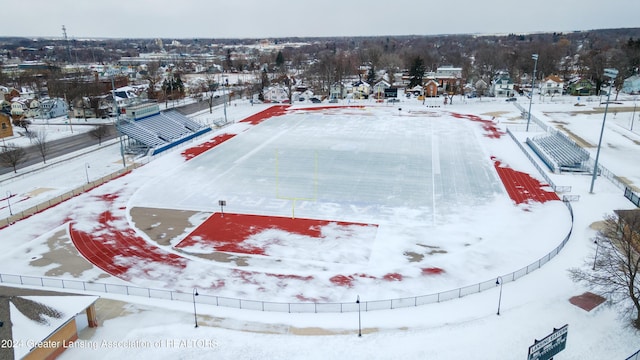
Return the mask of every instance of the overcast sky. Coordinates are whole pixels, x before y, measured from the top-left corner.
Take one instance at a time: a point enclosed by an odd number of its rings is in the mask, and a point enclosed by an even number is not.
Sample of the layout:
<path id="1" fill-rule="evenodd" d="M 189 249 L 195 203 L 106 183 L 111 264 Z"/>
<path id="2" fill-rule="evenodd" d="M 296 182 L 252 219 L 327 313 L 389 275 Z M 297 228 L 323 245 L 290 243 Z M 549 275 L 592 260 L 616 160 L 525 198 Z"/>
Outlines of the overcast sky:
<path id="1" fill-rule="evenodd" d="M 4 16 L 0 36 L 62 37 L 62 24 L 66 27 L 68 37 L 78 39 L 92 37 L 125 38 L 248 38 L 350 36 L 456 34 L 463 33 L 511 33 L 561 31 L 640 27 L 640 0 L 531 0 L 527 1 L 481 0 L 438 1 L 430 0 L 317 0 L 225 0 L 130 0 L 126 1 L 68 0 L 22 0 L 15 3 L 19 7 L 18 16 Z"/>

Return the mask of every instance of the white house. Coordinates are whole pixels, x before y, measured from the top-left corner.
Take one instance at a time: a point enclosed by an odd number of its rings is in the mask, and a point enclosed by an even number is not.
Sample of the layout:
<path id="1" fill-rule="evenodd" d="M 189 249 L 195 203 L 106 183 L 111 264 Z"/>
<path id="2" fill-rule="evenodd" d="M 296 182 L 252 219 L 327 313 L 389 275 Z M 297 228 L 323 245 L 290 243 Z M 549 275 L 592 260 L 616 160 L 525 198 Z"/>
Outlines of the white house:
<path id="1" fill-rule="evenodd" d="M 32 118 L 34 118 L 38 116 L 40 112 L 40 101 L 34 98 L 33 99 L 29 99 L 27 102 L 28 106 L 28 110 L 26 116 Z"/>
<path id="2" fill-rule="evenodd" d="M 635 74 L 623 80 L 623 85 L 621 90 L 623 93 L 632 94 L 639 94 L 640 92 L 640 75 L 636 74 Z"/>
<path id="3" fill-rule="evenodd" d="M 539 89 L 541 94 L 545 95 L 549 95 L 562 94 L 564 86 L 564 81 L 559 77 L 555 75 L 551 75 L 542 80 L 539 85 Z"/>
<path id="4" fill-rule="evenodd" d="M 391 88 L 391 84 L 384 80 L 382 80 L 378 82 L 373 86 L 373 93 L 376 97 L 383 98 L 385 93 L 385 89 Z"/>
<path id="5" fill-rule="evenodd" d="M 342 99 L 346 97 L 347 91 L 346 93 L 346 88 L 343 83 L 340 83 L 336 82 L 338 83 L 333 83 L 330 87 L 330 94 L 329 98 L 332 99 Z"/>
<path id="6" fill-rule="evenodd" d="M 29 104 L 27 99 L 21 98 L 17 97 L 19 98 L 13 98 L 11 101 L 11 115 L 18 118 L 25 117 L 26 117 L 29 110 Z"/>
<path id="7" fill-rule="evenodd" d="M 435 78 L 438 80 L 447 80 L 458 79 L 462 78 L 462 68 L 456 67 L 455 67 L 448 65 L 449 66 L 444 66 L 436 68 Z"/>
<path id="8" fill-rule="evenodd" d="M 514 87 L 514 83 L 508 73 L 504 72 L 499 72 L 496 76 L 492 81 L 490 92 L 493 96 L 498 97 L 511 97 L 515 95 Z"/>
<path id="9" fill-rule="evenodd" d="M 4 100 L 5 98 L 5 94 L 9 94 L 10 92 L 9 88 L 0 85 L 0 100 Z"/>
<path id="10" fill-rule="evenodd" d="M 287 90 L 282 86 L 275 85 L 277 86 L 272 86 L 265 90 L 263 94 L 264 95 L 264 99 L 265 101 L 274 102 L 281 102 L 284 100 L 288 100 L 289 98 Z"/>

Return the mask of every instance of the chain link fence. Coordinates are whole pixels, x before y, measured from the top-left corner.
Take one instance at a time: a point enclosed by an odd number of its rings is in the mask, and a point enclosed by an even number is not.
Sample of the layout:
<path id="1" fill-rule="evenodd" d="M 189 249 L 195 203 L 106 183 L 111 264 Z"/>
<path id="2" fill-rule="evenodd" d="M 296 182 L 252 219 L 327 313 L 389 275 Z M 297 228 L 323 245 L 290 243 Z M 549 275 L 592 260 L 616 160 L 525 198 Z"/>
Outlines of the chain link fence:
<path id="1" fill-rule="evenodd" d="M 637 206 L 640 206 L 640 197 L 634 190 L 630 188 L 628 183 L 608 169 L 599 163 L 598 165 L 597 174 L 611 181 L 615 186 L 624 191 L 624 196 Z M 548 126 L 531 114 L 531 120 L 538 126 L 546 131 L 546 132 L 559 134 L 572 142 L 574 141 L 568 137 L 563 133 L 553 128 L 548 127 Z M 595 165 L 595 161 L 591 158 L 584 163 L 586 167 L 593 169 Z M 514 105 L 521 110 L 523 118 L 527 118 L 527 112 L 519 104 L 515 103 Z M 515 141 L 515 137 L 510 133 L 510 134 Z M 548 178 L 543 174 L 545 180 Z M 521 144 L 517 141 L 518 144 Z M 508 133 L 509 129 L 507 129 Z"/>
<path id="2" fill-rule="evenodd" d="M 530 264 L 513 272 L 506 274 L 478 283 L 446 291 L 424 295 L 392 299 L 352 302 L 322 303 L 309 302 L 293 303 L 250 300 L 204 294 L 199 294 L 197 302 L 224 307 L 271 312 L 306 313 L 332 313 L 353 312 L 361 310 L 370 311 L 420 306 L 459 298 L 491 289 L 497 287 L 497 279 L 500 278 L 502 284 L 514 281 L 538 269 L 555 257 L 564 247 L 572 234 L 574 219 L 573 210 L 570 202 L 564 200 L 571 217 L 571 226 L 568 232 L 558 246 L 544 256 Z M 0 273 L 0 283 L 20 285 L 30 287 L 42 287 L 54 289 L 64 289 L 69 291 L 96 294 L 108 294 L 143 297 L 157 299 L 193 302 L 193 294 L 179 291 L 149 288 L 67 279 L 42 277 Z M 72 191 L 29 209 L 20 212 L 9 218 L 0 221 L 0 226 L 6 225 L 37 213 L 121 175 L 141 165 L 135 163 L 126 168 L 85 185 Z M 507 131 L 530 159 L 546 180 L 554 189 L 558 188 L 524 149 L 507 128 Z"/>
<path id="3" fill-rule="evenodd" d="M 402 298 L 367 301 L 361 301 L 360 309 L 366 311 L 385 310 L 398 308 L 413 307 L 455 299 L 495 288 L 497 279 L 501 278 L 503 284 L 514 281 L 541 267 L 555 257 L 559 253 L 569 240 L 573 227 L 573 210 L 569 202 L 565 202 L 571 217 L 571 226 L 569 231 L 558 246 L 546 255 L 521 269 L 478 283 L 446 291 L 431 294 Z M 96 294 L 110 294 L 143 297 L 157 299 L 183 301 L 193 301 L 192 294 L 173 290 L 156 289 L 77 280 L 8 274 L 0 274 L 0 283 L 11 284 L 33 287 L 41 287 Z M 356 302 L 320 303 L 310 302 L 292 303 L 249 300 L 211 295 L 200 293 L 197 302 L 224 307 L 271 312 L 306 313 L 337 313 L 358 311 L 359 307 Z"/>

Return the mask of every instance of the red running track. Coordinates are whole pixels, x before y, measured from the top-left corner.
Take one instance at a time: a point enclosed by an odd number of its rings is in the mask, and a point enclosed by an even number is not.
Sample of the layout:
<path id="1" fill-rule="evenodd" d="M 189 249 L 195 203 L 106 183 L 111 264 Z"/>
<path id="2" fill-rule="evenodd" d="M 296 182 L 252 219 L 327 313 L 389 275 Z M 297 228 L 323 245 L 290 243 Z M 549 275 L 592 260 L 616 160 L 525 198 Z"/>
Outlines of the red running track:
<path id="1" fill-rule="evenodd" d="M 531 201 L 543 203 L 547 201 L 560 200 L 558 196 L 555 192 L 542 189 L 545 187 L 549 187 L 549 185 L 540 183 L 540 182 L 526 173 L 521 172 L 502 165 L 502 163 L 494 157 L 492 157 L 496 171 L 504 185 L 510 198 L 516 202 L 516 204 L 527 203 Z"/>
<path id="2" fill-rule="evenodd" d="M 114 276 L 127 280 L 137 275 L 129 273 L 132 267 L 139 269 L 150 278 L 162 277 L 158 272 L 158 266 L 171 267 L 176 274 L 186 267 L 189 260 L 178 255 L 164 250 L 147 242 L 136 234 L 134 230 L 129 228 L 125 229 L 115 228 L 114 223 L 126 223 L 125 207 L 103 212 L 97 220 L 98 225 L 88 233 L 79 229 L 74 222 L 69 225 L 70 236 L 79 252 L 88 260 L 102 270 Z M 543 190 L 544 185 L 525 173 L 519 172 L 504 166 L 493 158 L 495 167 L 510 197 L 518 204 L 533 201 L 542 202 L 559 199 L 555 193 Z M 214 147 L 235 136 L 234 134 L 223 134 L 215 137 L 204 145 L 185 150 L 182 155 L 188 160 Z M 243 121 L 255 125 L 270 117 L 282 115 L 286 112 L 287 106 L 275 106 L 249 117 Z M 484 121 L 478 117 L 470 115 L 453 114 L 457 117 L 481 122 L 489 137 L 498 138 L 502 135 L 491 121 Z M 351 282 L 360 277 L 371 277 L 366 274 L 353 274 L 351 275 L 336 275 L 331 280 L 335 285 L 351 286 Z M 434 275 L 443 273 L 444 269 L 434 268 L 423 269 L 423 275 Z M 389 281 L 401 281 L 403 275 L 392 273 L 384 276 L 383 279 Z M 113 203 L 117 195 L 103 195 L 103 201 Z M 287 278 L 292 275 L 268 274 L 266 275 Z M 223 282 L 216 285 L 223 286 Z"/>
<path id="3" fill-rule="evenodd" d="M 158 276 L 150 272 L 157 270 L 157 264 L 162 264 L 179 269 L 186 267 L 186 259 L 178 255 L 166 251 L 147 242 L 136 234 L 132 228 L 122 229 L 116 228 L 113 224 L 127 222 L 123 208 L 121 214 L 116 215 L 109 211 L 101 213 L 98 218 L 98 225 L 88 233 L 77 228 L 75 222 L 70 223 L 69 228 L 70 236 L 76 248 L 88 261 L 109 274 L 129 281 L 132 277 L 126 273 L 134 266 L 143 271 L 151 278 Z M 116 194 L 102 196 L 102 201 L 113 203 L 117 198 Z"/>

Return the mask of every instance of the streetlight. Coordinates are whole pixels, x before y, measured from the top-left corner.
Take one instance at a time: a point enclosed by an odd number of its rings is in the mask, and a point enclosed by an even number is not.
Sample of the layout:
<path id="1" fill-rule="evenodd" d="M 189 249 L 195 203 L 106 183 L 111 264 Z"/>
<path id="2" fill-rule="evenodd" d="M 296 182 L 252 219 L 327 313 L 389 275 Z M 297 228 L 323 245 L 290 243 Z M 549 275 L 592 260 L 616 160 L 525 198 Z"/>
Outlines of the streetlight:
<path id="1" fill-rule="evenodd" d="M 7 197 L 7 201 L 10 214 L 10 216 L 14 216 L 13 215 L 10 202 L 10 198 L 12 195 L 10 191 L 7 191 L 6 193 Z"/>
<path id="2" fill-rule="evenodd" d="M 198 326 L 197 318 L 196 305 L 196 296 L 198 296 L 199 295 L 196 287 L 195 289 L 194 287 L 192 295 L 193 299 L 194 315 L 195 328 L 199 327 Z"/>
<path id="3" fill-rule="evenodd" d="M 598 255 L 599 244 L 596 239 L 595 241 L 594 239 L 594 244 L 596 245 L 596 249 L 595 253 L 593 266 L 592 270 L 595 270 L 596 268 L 597 257 Z"/>
<path id="4" fill-rule="evenodd" d="M 91 183 L 90 182 L 88 172 L 88 168 L 90 168 L 90 167 L 89 163 L 85 163 L 85 172 L 87 184 Z"/>
<path id="5" fill-rule="evenodd" d="M 361 311 L 360 298 L 358 294 L 356 303 L 358 304 L 358 336 L 360 337 L 362 336 L 361 327 Z"/>
<path id="6" fill-rule="evenodd" d="M 120 151 L 122 159 L 123 167 L 126 168 L 126 163 L 124 153 L 123 139 L 122 138 L 123 134 L 120 130 L 119 125 L 120 127 L 120 109 L 118 108 L 118 104 L 116 99 L 115 88 L 115 81 L 114 83 L 115 72 L 112 72 L 111 76 L 112 92 L 114 110 L 116 114 L 116 128 L 118 131 L 120 147 Z"/>
<path id="7" fill-rule="evenodd" d="M 608 108 L 610 96 L 612 91 L 613 83 L 615 79 L 618 74 L 618 70 L 613 68 L 606 68 L 603 75 L 610 78 L 607 98 L 600 135 L 597 149 L 592 178 L 590 189 L 590 193 L 593 193 L 594 184 L 597 176 L 598 168 L 598 164 L 601 146 Z"/>
<path id="8" fill-rule="evenodd" d="M 497 280 L 496 278 L 496 286 L 500 285 L 499 299 L 498 304 L 497 315 L 500 315 L 501 300 L 502 294 L 503 280 L 501 276 L 498 276 Z"/>
<path id="9" fill-rule="evenodd" d="M 633 126 L 635 117 L 637 101 L 637 97 L 635 97 L 634 100 L 634 108 L 631 121 L 630 130 L 631 131 L 633 131 Z"/>
<path id="10" fill-rule="evenodd" d="M 533 95 L 534 89 L 535 79 L 537 67 L 537 63 L 539 55 L 537 54 L 532 54 L 532 58 L 534 61 L 534 68 L 532 78 L 529 109 L 528 112 L 528 118 L 527 123 L 526 130 L 528 133 L 531 116 L 531 111 Z"/>

